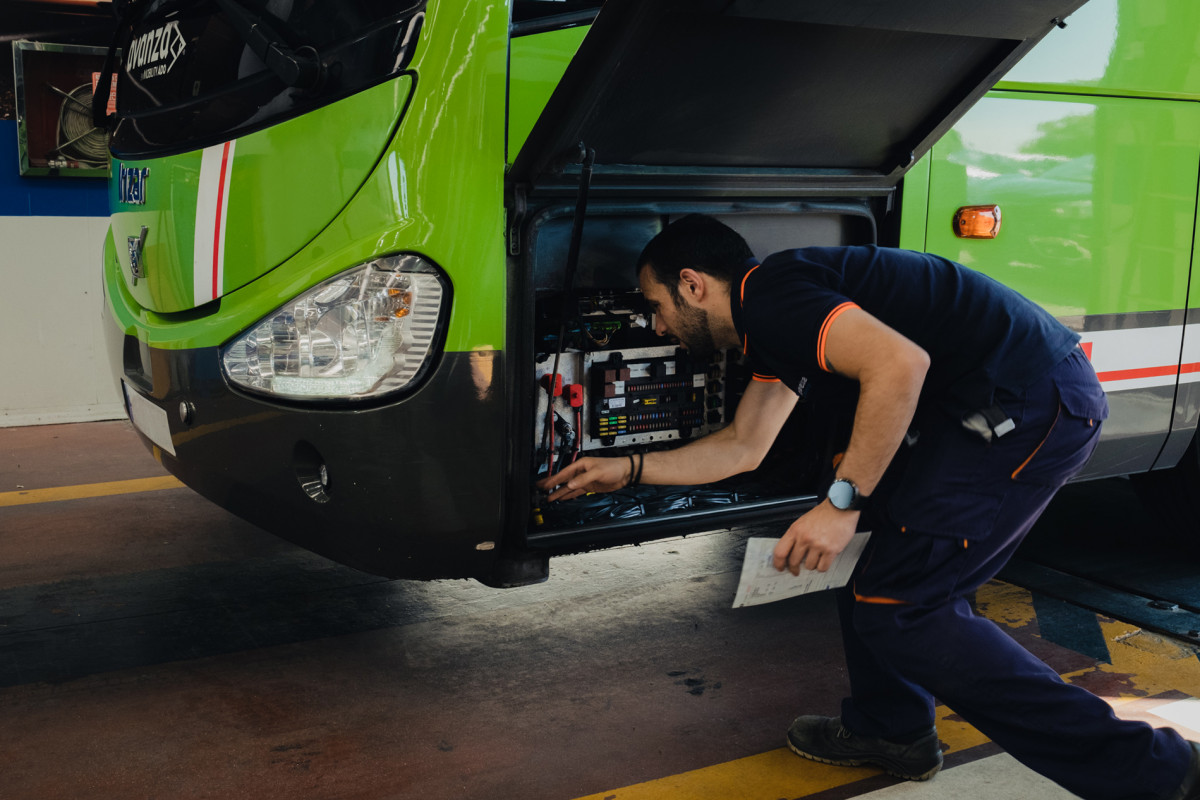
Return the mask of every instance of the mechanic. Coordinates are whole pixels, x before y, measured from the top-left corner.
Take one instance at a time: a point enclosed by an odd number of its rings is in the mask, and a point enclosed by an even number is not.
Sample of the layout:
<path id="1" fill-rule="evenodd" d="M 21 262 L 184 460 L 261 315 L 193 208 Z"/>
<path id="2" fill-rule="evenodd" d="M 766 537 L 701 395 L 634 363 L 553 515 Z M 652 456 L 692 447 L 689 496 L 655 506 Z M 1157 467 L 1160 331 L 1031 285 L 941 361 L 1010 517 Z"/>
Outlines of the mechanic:
<path id="1" fill-rule="evenodd" d="M 1170 730 L 1118 719 L 1104 700 L 1068 683 L 988 620 L 974 614 L 967 597 L 1002 568 L 1058 488 L 1083 467 L 1094 448 L 1107 407 L 1103 392 L 1075 334 L 1033 303 L 988 277 L 935 255 L 870 246 L 811 247 L 777 253 L 758 263 L 741 235 L 709 216 L 691 215 L 673 222 L 649 242 L 637 262 L 638 278 L 660 335 L 672 335 L 697 358 L 720 348 L 739 348 L 748 359 L 754 375 L 729 426 L 677 449 L 613 458 L 583 458 L 538 483 L 556 501 L 634 484 L 694 484 L 715 481 L 757 467 L 800 397 L 829 381 L 852 380 L 859 387 L 850 436 L 824 500 L 790 525 L 773 552 L 776 569 L 827 569 L 858 529 L 873 531 L 866 550 L 838 601 L 850 687 L 839 717 L 800 716 L 786 733 L 790 749 L 805 758 L 841 766 L 875 765 L 900 778 L 927 781 L 942 767 L 942 753 L 934 723 L 935 696 L 1020 761 L 1083 798 L 1166 800 L 1200 799 L 1200 747 Z"/>

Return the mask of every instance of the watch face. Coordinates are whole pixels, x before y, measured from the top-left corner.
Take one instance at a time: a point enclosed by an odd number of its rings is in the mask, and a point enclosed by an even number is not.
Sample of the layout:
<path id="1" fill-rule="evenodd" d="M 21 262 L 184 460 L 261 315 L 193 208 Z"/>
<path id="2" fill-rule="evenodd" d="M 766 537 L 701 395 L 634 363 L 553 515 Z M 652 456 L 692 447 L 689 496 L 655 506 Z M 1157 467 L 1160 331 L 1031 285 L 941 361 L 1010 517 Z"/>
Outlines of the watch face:
<path id="1" fill-rule="evenodd" d="M 853 505 L 858 493 L 853 484 L 849 481 L 840 479 L 833 482 L 830 487 L 828 493 L 828 497 L 832 505 L 836 508 L 843 510 L 850 509 Z"/>

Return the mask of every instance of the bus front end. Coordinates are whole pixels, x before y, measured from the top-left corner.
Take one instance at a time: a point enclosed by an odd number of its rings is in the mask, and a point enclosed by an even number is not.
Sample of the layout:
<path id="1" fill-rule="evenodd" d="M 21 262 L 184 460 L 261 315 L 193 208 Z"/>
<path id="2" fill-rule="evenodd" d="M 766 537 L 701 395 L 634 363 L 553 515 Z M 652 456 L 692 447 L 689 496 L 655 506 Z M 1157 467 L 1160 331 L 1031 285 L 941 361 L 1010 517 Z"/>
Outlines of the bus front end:
<path id="1" fill-rule="evenodd" d="M 503 193 L 507 8 L 486 3 L 269 3 L 263 8 L 218 0 L 151 0 L 122 7 L 117 113 L 112 125 L 111 227 L 103 255 L 108 354 L 135 428 L 164 467 L 211 501 L 287 540 L 369 572 L 394 577 L 489 577 L 500 552 L 505 456 Z"/>

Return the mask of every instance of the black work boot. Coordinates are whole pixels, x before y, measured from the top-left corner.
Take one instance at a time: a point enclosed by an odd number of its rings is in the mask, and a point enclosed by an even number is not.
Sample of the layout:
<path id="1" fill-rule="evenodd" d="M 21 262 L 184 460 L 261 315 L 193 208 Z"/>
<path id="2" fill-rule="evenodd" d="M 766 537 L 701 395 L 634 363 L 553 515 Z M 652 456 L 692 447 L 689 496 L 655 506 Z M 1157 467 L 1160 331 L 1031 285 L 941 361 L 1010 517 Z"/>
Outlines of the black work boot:
<path id="1" fill-rule="evenodd" d="M 870 765 L 880 767 L 893 776 L 908 780 L 923 781 L 930 779 L 940 770 L 943 760 L 939 741 L 935 728 L 908 745 L 882 739 L 855 735 L 842 726 L 840 718 L 813 716 L 801 716 L 794 721 L 788 732 L 788 744 L 791 750 L 804 758 L 838 766 L 855 766 Z"/>
<path id="2" fill-rule="evenodd" d="M 1192 741 L 1190 745 L 1192 750 L 1190 763 L 1183 782 L 1176 794 L 1172 796 L 1169 800 L 1200 800 L 1200 743 Z"/>

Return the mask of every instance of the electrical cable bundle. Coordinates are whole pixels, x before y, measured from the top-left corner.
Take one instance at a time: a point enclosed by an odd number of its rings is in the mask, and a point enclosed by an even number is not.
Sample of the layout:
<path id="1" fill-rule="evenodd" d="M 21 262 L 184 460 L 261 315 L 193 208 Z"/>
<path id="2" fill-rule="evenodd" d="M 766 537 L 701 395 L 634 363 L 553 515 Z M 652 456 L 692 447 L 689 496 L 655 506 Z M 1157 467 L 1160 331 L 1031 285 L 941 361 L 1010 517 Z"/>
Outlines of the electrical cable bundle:
<path id="1" fill-rule="evenodd" d="M 577 526 L 609 520 L 628 520 L 646 517 L 656 517 L 669 512 L 726 506 L 757 499 L 770 494 L 760 485 L 743 481 L 730 481 L 725 485 L 669 486 L 639 485 L 636 490 L 626 489 L 581 496 L 566 503 L 551 504 L 541 510 L 545 524 L 551 527 Z"/>

